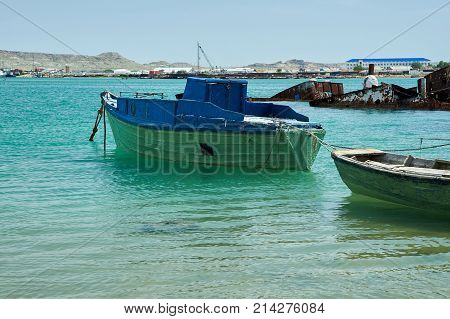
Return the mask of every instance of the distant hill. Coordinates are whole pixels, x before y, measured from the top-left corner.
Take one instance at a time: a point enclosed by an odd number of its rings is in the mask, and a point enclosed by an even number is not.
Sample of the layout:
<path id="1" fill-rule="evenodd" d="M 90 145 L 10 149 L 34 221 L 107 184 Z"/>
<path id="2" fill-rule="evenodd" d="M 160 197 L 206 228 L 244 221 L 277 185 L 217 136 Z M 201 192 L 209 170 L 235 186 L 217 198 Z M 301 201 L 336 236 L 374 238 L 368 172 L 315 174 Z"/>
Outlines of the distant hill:
<path id="1" fill-rule="evenodd" d="M 295 72 L 301 69 L 309 69 L 332 68 L 339 68 L 343 66 L 340 64 L 329 64 L 323 63 L 307 62 L 303 60 L 295 59 L 291 59 L 293 60 L 288 60 L 284 62 L 283 61 L 279 61 L 272 63 L 257 63 L 251 64 L 246 67 L 252 68 L 258 71 L 261 70 L 269 70 L 275 72 L 280 69 L 291 72 Z"/>
<path id="2" fill-rule="evenodd" d="M 279 68 L 294 67 L 298 69 L 299 67 L 304 65 L 306 63 L 302 60 L 289 60 L 285 62 L 279 61 L 272 63 L 255 63 L 247 66 L 247 67 L 252 68 L 258 69 L 261 68 L 271 68 L 269 69 L 275 68 Z"/>
<path id="3" fill-rule="evenodd" d="M 102 53 L 98 55 L 94 56 L 70 54 L 60 54 L 40 53 L 13 51 L 0 50 L 0 68 L 6 68 L 28 70 L 32 70 L 37 67 L 57 69 L 64 69 L 67 64 L 71 71 L 101 71 L 117 69 L 127 69 L 132 71 L 145 70 L 150 70 L 161 67 L 180 68 L 191 68 L 195 66 L 185 62 L 178 62 L 172 63 L 165 61 L 150 62 L 141 64 L 126 58 L 115 52 Z M 295 72 L 301 69 L 316 69 L 324 67 L 332 68 L 339 67 L 339 64 L 328 64 L 308 62 L 298 59 L 293 59 L 284 62 L 280 61 L 272 63 L 254 63 L 245 67 L 256 69 L 258 71 L 268 71 L 277 72 L 277 70 L 293 71 Z"/>
<path id="4" fill-rule="evenodd" d="M 151 62 L 143 64 L 144 67 L 149 68 L 165 67 L 180 68 L 191 68 L 194 66 L 188 63 L 182 62 L 180 62 L 170 63 L 166 61 L 158 61 L 156 62 Z"/>
<path id="5" fill-rule="evenodd" d="M 0 50 L 0 68 L 9 68 L 16 69 L 31 70 L 37 67 L 63 69 L 66 65 L 70 66 L 70 69 L 76 71 L 102 71 L 112 69 L 123 68 L 133 70 L 140 70 L 144 67 L 142 65 L 131 60 L 125 58 L 118 53 L 112 52 L 103 53 L 95 56 L 68 54 L 57 54 L 41 53 L 25 52 Z"/>
<path id="6" fill-rule="evenodd" d="M 6 68 L 28 70 L 32 70 L 37 67 L 47 68 L 64 69 L 67 64 L 72 71 L 102 71 L 114 69 L 145 70 L 150 70 L 159 67 L 192 67 L 191 64 L 183 62 L 170 63 L 165 61 L 151 62 L 145 64 L 141 64 L 126 58 L 115 52 L 106 52 L 95 56 L 68 54 L 56 54 L 0 50 L 0 68 Z"/>

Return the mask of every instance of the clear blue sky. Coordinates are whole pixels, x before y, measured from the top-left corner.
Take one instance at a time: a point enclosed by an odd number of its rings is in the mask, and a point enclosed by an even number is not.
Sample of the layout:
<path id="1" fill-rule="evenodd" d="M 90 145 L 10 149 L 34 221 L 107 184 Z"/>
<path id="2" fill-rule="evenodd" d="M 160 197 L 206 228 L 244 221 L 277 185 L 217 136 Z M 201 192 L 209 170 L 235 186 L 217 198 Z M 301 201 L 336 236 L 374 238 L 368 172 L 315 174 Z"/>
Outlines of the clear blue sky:
<path id="1" fill-rule="evenodd" d="M 365 56 L 449 0 L 382 0 L 372 1 L 350 0 L 319 1 L 287 0 L 249 0 L 245 1 L 229 0 L 216 1 L 210 0 L 148 0 L 110 1 L 90 0 L 57 1 L 43 0 L 2 0 L 82 54 L 94 55 L 108 51 L 118 52 L 126 57 L 142 63 L 161 60 L 172 62 L 182 61 L 194 63 L 196 59 L 196 40 L 200 41 L 214 64 L 225 66 L 293 59 L 301 59 L 318 62 L 342 62 L 350 58 Z M 450 60 L 450 4 L 443 9 L 377 53 L 372 57 L 426 57 L 432 60 Z M 0 49 L 56 53 L 72 53 L 71 51 L 0 4 Z"/>

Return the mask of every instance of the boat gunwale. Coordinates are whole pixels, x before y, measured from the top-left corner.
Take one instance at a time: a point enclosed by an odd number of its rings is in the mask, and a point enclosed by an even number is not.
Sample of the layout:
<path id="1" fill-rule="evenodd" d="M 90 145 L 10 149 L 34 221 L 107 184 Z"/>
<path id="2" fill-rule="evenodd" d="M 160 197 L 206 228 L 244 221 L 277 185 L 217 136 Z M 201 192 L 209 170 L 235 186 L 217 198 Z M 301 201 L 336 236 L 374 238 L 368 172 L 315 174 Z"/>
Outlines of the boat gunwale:
<path id="1" fill-rule="evenodd" d="M 420 181 L 443 182 L 450 185 L 450 177 L 441 176 L 433 175 L 425 175 L 427 174 L 420 175 L 407 172 L 403 171 L 396 171 L 381 167 L 373 166 L 360 161 L 355 160 L 343 155 L 336 154 L 336 151 L 332 151 L 331 155 L 334 161 L 338 160 L 339 161 L 344 162 L 350 165 L 356 166 L 367 171 L 376 171 L 385 175 L 397 177 L 404 177 Z"/>
<path id="2" fill-rule="evenodd" d="M 192 125 L 188 127 L 182 125 L 190 125 L 190 123 L 178 123 L 179 126 L 175 125 L 162 125 L 146 123 L 142 123 L 142 124 L 127 120 L 127 119 L 121 116 L 116 116 L 117 110 L 116 112 L 114 108 L 112 111 L 110 106 L 106 108 L 108 115 L 113 116 L 117 120 L 136 127 L 137 128 L 142 128 L 152 130 L 170 131 L 179 132 L 206 132 L 226 134 L 265 134 L 270 135 L 279 134 L 279 131 L 275 130 L 264 129 L 264 127 L 254 127 L 249 130 L 221 130 L 216 128 L 214 129 L 209 127 L 195 126 Z M 303 132 L 313 134 L 325 134 L 326 130 L 322 128 L 308 128 L 300 129 L 300 127 L 298 132 Z M 296 132 L 294 131 L 283 130 L 283 133 Z"/>
<path id="3" fill-rule="evenodd" d="M 204 123 L 206 124 L 196 126 L 190 123 L 183 122 L 171 125 L 162 123 L 139 122 L 128 119 L 126 115 L 119 112 L 117 107 L 113 106 L 104 95 L 109 95 L 110 99 L 117 100 L 117 97 L 107 90 L 101 94 L 102 102 L 109 114 L 121 121 L 134 126 L 150 129 L 159 130 L 186 131 L 213 132 L 248 134 L 253 134 L 257 133 L 262 134 L 275 134 L 278 132 L 279 126 L 274 123 L 254 123 L 243 121 L 225 121 L 225 126 L 221 129 L 208 127 L 208 125 L 218 125 L 215 123 Z M 314 126 L 321 126 L 319 123 L 301 122 L 299 123 L 305 123 L 305 126 L 311 125 L 312 127 L 300 127 L 293 125 L 289 125 L 301 130 L 303 130 L 313 134 L 316 133 L 326 133 L 325 129 L 321 127 L 313 127 Z M 227 124 L 233 123 L 248 125 L 247 129 L 240 128 L 236 130 L 231 129 L 225 129 Z"/>

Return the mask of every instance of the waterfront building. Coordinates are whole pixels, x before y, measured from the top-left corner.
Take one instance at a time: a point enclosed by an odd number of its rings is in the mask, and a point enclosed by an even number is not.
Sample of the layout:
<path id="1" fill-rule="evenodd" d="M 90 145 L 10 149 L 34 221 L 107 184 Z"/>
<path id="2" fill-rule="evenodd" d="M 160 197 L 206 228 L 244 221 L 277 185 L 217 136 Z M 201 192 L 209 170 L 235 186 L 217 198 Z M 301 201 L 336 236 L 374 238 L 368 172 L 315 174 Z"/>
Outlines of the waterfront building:
<path id="1" fill-rule="evenodd" d="M 157 71 L 161 73 L 171 74 L 180 73 L 187 73 L 192 72 L 192 67 L 157 67 L 159 68 L 154 68 L 153 71 Z"/>
<path id="2" fill-rule="evenodd" d="M 429 59 L 423 58 L 375 58 L 369 59 L 357 58 L 346 61 L 346 66 L 348 70 L 353 70 L 356 66 L 360 66 L 364 68 L 368 68 L 369 64 L 373 64 L 379 69 L 383 69 L 403 67 L 410 67 L 414 63 L 421 63 L 425 67 L 429 66 L 431 62 Z"/>
<path id="3" fill-rule="evenodd" d="M 255 69 L 251 68 L 241 67 L 237 67 L 235 68 L 231 68 L 225 69 L 226 73 L 251 73 L 255 72 Z"/>
<path id="4" fill-rule="evenodd" d="M 113 71 L 114 75 L 130 75 L 131 73 L 131 71 L 127 69 L 116 69 L 114 70 Z"/>

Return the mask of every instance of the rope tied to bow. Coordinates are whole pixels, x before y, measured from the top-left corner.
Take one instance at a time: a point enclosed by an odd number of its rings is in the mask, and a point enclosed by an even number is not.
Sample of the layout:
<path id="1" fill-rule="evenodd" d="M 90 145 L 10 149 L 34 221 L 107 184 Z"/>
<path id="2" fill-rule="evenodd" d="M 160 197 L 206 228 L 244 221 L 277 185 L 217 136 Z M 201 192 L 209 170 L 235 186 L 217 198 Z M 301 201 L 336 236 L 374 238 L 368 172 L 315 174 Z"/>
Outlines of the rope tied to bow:
<path id="1" fill-rule="evenodd" d="M 103 116 L 104 110 L 103 111 L 104 106 L 103 105 L 98 109 L 96 118 L 94 126 L 92 132 L 90 136 L 89 141 L 94 141 L 95 134 L 97 133 L 99 124 L 100 123 Z"/>

